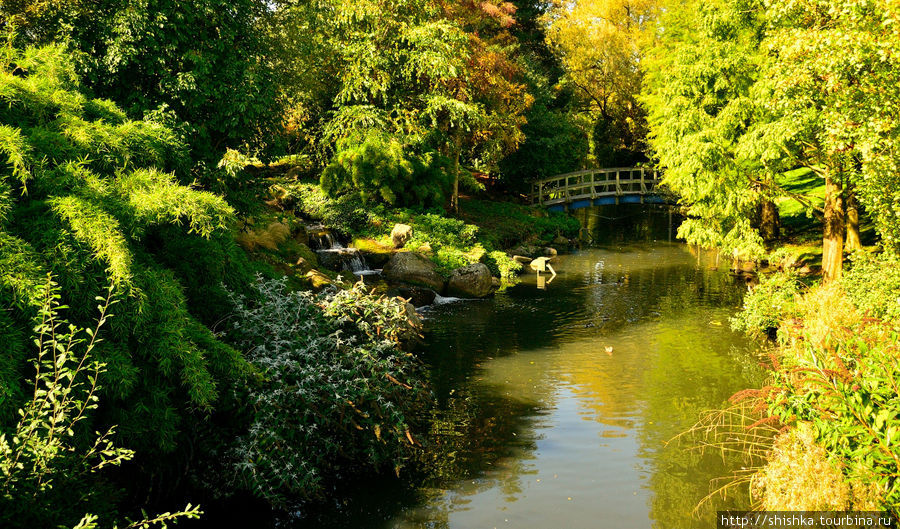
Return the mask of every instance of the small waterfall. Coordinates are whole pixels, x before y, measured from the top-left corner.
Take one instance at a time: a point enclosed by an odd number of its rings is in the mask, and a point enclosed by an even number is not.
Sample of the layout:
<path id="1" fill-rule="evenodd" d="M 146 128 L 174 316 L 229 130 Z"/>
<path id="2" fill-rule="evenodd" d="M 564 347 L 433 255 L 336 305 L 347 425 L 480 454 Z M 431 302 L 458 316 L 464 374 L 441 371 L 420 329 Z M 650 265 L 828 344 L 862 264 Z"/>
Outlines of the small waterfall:
<path id="1" fill-rule="evenodd" d="M 336 238 L 329 229 L 320 224 L 308 225 L 306 228 L 309 236 L 310 246 L 317 251 L 322 250 L 343 249 L 344 247 Z"/>
<path id="2" fill-rule="evenodd" d="M 351 247 L 345 247 L 329 229 L 320 224 L 307 226 L 307 232 L 309 236 L 310 246 L 318 253 L 322 266 L 338 272 L 351 272 L 355 275 L 361 276 L 380 274 L 381 270 L 370 269 L 363 256 L 358 249 Z"/>

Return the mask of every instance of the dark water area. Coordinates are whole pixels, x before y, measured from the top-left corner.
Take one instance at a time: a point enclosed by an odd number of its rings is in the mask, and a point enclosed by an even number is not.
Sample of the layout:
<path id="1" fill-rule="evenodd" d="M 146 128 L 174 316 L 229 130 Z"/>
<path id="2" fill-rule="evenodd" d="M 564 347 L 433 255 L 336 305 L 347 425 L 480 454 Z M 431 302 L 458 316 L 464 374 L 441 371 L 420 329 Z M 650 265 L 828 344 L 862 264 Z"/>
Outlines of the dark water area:
<path id="1" fill-rule="evenodd" d="M 703 410 L 720 407 L 738 390 L 759 385 L 762 375 L 755 344 L 729 329 L 728 318 L 738 310 L 745 287 L 724 271 L 714 269 L 715 257 L 669 241 L 671 226 L 667 209 L 623 205 L 610 211 L 594 209 L 579 212 L 594 244 L 553 261 L 557 276 L 525 274 L 520 283 L 486 300 L 452 302 L 425 310 L 426 342 L 420 354 L 428 364 L 440 406 L 431 437 L 436 448 L 424 458 L 428 474 L 415 485 L 390 477 L 360 480 L 321 509 L 275 524 L 287 528 L 439 529 L 448 528 L 712 528 L 716 509 L 748 507 L 749 499 L 739 495 L 694 509 L 710 491 L 712 480 L 728 474 L 733 464 L 715 453 L 699 454 L 669 440 L 695 423 Z"/>

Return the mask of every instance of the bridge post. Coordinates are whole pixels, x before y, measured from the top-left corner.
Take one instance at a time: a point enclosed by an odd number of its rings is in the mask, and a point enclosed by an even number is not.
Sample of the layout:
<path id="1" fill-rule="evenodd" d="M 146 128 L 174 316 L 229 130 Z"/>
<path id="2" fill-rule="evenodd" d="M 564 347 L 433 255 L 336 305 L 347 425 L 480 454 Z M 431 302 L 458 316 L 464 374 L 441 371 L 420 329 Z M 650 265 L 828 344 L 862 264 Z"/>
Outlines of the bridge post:
<path id="1" fill-rule="evenodd" d="M 621 186 L 620 181 L 620 171 L 616 169 L 616 195 L 618 196 L 622 194 Z M 617 203 L 618 205 L 618 200 Z"/>
<path id="2" fill-rule="evenodd" d="M 539 181 L 538 186 L 538 200 L 540 205 L 543 205 L 543 181 Z"/>
<path id="3" fill-rule="evenodd" d="M 592 200 L 596 198 L 595 179 L 595 172 L 592 168 L 590 175 L 591 197 Z"/>

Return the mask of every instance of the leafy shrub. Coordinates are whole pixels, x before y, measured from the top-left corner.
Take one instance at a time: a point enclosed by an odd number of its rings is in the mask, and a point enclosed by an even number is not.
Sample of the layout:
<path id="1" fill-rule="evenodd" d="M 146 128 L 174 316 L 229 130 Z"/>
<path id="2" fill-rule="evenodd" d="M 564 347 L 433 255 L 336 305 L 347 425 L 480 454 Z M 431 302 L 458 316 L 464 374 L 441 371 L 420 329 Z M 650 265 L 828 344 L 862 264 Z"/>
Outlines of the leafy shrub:
<path id="1" fill-rule="evenodd" d="M 530 208 L 510 203 L 473 200 L 466 201 L 464 209 L 465 220 L 444 216 L 440 211 L 405 208 L 389 208 L 382 205 L 365 206 L 359 197 L 350 194 L 331 199 L 316 185 L 301 183 L 286 184 L 288 200 L 294 203 L 300 214 L 315 220 L 319 220 L 344 234 L 371 238 L 385 244 L 390 244 L 390 231 L 396 223 L 411 225 L 414 234 L 405 246 L 414 250 L 426 245 L 431 248 L 431 257 L 440 272 L 446 275 L 456 268 L 478 262 L 485 262 L 495 274 L 505 274 L 501 266 L 516 266 L 489 254 L 530 239 L 550 240 L 559 234 L 569 238 L 577 236 L 580 226 L 577 220 L 564 214 L 551 214 L 545 217 L 536 215 Z"/>
<path id="2" fill-rule="evenodd" d="M 554 212 L 549 213 L 507 202 L 476 200 L 470 200 L 465 203 L 463 213 L 468 219 L 479 224 L 481 237 L 488 245 L 496 249 L 511 248 L 526 241 L 530 238 L 540 241 L 550 242 L 554 237 L 561 235 L 567 238 L 576 238 L 581 227 L 578 220 L 564 213 Z"/>
<path id="3" fill-rule="evenodd" d="M 169 452 L 176 449 L 178 437 L 203 417 L 196 410 L 212 410 L 222 387 L 244 376 L 247 365 L 237 352 L 220 342 L 190 313 L 188 296 L 208 296 L 206 302 L 222 299 L 221 282 L 234 286 L 248 282 L 252 275 L 241 277 L 243 264 L 222 238 L 233 221 L 234 210 L 218 195 L 179 184 L 167 170 L 182 163 L 187 150 L 176 132 L 158 122 L 126 120 L 124 113 L 108 101 L 91 99 L 82 88 L 71 59 L 62 46 L 19 49 L 4 43 L 0 73 L 0 163 L 9 170 L 0 171 L 0 307 L 12 307 L 0 320 L 21 331 L 0 345 L 0 387 L 14 389 L 0 392 L 15 395 L 24 392 L 22 370 L 29 360 L 20 338 L 41 305 L 40 286 L 49 272 L 59 281 L 72 323 L 84 326 L 93 317 L 94 293 L 112 282 L 125 293 L 105 341 L 94 352 L 109 372 L 104 419 L 119 425 L 119 435 L 133 448 Z M 192 282 L 187 292 L 168 263 L 176 262 Z M 227 307 L 206 305 L 204 320 L 214 322 Z M 226 258 L 214 264 L 194 254 L 199 248 Z M 204 263 L 197 269 L 185 270 L 187 260 Z M 7 403 L 1 403 L 0 418 L 8 411 Z M 190 241 L 204 241 L 207 245 L 193 246 Z M 26 71 L 27 75 L 15 74 L 14 68 Z"/>
<path id="4" fill-rule="evenodd" d="M 487 265 L 491 271 L 492 275 L 498 276 L 502 279 L 507 281 L 517 276 L 517 272 L 521 270 L 523 265 L 519 262 L 512 259 L 504 252 L 500 251 L 493 251 L 488 254 L 485 260 Z"/>
<path id="5" fill-rule="evenodd" d="M 416 206 L 425 207 L 442 204 L 449 189 L 451 180 L 446 170 L 447 160 L 433 151 L 420 156 L 407 152 L 408 148 L 396 140 L 381 134 L 369 133 L 361 143 L 349 145 L 345 143 L 322 173 L 321 182 L 322 188 L 330 197 L 349 192 L 357 194 L 364 203 L 380 201 L 393 206 Z"/>
<path id="6" fill-rule="evenodd" d="M 745 296 L 742 310 L 731 320 L 732 327 L 736 330 L 745 332 L 755 336 L 772 336 L 782 323 L 796 312 L 796 304 L 801 291 L 801 286 L 796 277 L 788 273 L 778 273 L 761 277 L 760 284 L 752 288 Z"/>
<path id="7" fill-rule="evenodd" d="M 769 402 L 769 412 L 785 425 L 808 421 L 816 432 L 815 441 L 825 448 L 831 458 L 840 464 L 848 483 L 866 485 L 856 489 L 854 502 L 865 508 L 895 509 L 900 503 L 900 431 L 896 419 L 900 414 L 900 394 L 896 383 L 900 378 L 900 368 L 896 361 L 896 351 L 900 343 L 900 335 L 883 324 L 862 320 L 848 328 L 833 328 L 826 338 L 810 336 L 804 328 L 793 332 L 791 348 L 780 357 Z"/>
<path id="8" fill-rule="evenodd" d="M 134 457 L 134 452 L 114 445 L 115 428 L 111 427 L 100 433 L 84 426 L 98 406 L 100 391 L 99 379 L 106 373 L 105 364 L 98 361 L 94 354 L 101 341 L 98 334 L 107 321 L 107 310 L 111 304 L 112 288 L 107 298 L 98 298 L 99 317 L 94 328 L 79 329 L 60 318 L 60 297 L 57 285 L 48 280 L 41 289 L 42 302 L 36 318 L 35 339 L 38 349 L 34 363 L 33 396 L 19 412 L 20 419 L 10 430 L 0 429 L 0 524 L 4 527 L 58 527 L 63 526 L 96 527 L 99 512 L 107 518 L 116 512 L 111 487 L 96 477 L 104 467 L 118 466 Z M 201 514 L 198 508 L 188 505 L 184 511 L 164 514 L 156 518 L 133 523 L 129 527 L 147 527 L 182 517 L 195 518 Z M 83 516 L 85 508 L 94 511 Z"/>
<path id="9" fill-rule="evenodd" d="M 252 297 L 234 296 L 235 312 L 229 336 L 263 374 L 264 382 L 249 389 L 248 401 L 254 412 L 249 430 L 239 436 L 231 453 L 239 484 L 276 505 L 286 506 L 293 500 L 314 497 L 326 485 L 361 469 L 399 468 L 416 443 L 420 412 L 429 404 L 422 365 L 397 345 L 416 331 L 407 314 L 405 304 L 394 298 L 369 296 L 361 283 L 348 290 L 331 290 L 318 294 L 288 291 L 285 280 L 264 281 L 258 277 Z"/>
<path id="10" fill-rule="evenodd" d="M 900 257 L 887 255 L 877 258 L 863 252 L 859 252 L 854 256 L 851 267 L 845 271 L 841 284 L 853 302 L 863 313 L 867 313 L 873 317 L 881 318 L 895 322 L 900 322 Z"/>

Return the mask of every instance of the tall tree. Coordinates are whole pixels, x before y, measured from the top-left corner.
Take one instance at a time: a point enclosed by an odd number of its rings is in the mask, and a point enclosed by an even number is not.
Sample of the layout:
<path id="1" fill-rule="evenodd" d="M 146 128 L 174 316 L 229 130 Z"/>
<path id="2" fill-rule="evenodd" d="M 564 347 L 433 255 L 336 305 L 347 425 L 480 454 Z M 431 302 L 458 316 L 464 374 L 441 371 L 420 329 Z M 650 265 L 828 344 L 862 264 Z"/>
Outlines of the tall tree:
<path id="1" fill-rule="evenodd" d="M 645 120 L 643 108 L 638 102 L 643 77 L 642 50 L 649 38 L 660 7 L 659 0 L 579 0 L 574 2 L 554 0 L 544 19 L 548 25 L 547 36 L 552 47 L 560 56 L 566 72 L 564 82 L 571 84 L 584 102 L 584 107 L 595 123 L 595 155 L 599 164 L 604 165 L 630 162 L 644 150 Z"/>
<path id="2" fill-rule="evenodd" d="M 898 246 L 898 148 L 897 88 L 900 73 L 895 64 L 897 7 L 886 1 L 876 0 L 848 4 L 838 1 L 724 0 L 717 2 L 671 8 L 662 21 L 659 45 L 653 55 L 646 99 L 651 115 L 651 144 L 668 172 L 665 179 L 687 200 L 695 217 L 685 224 L 685 234 L 695 242 L 730 248 L 760 249 L 748 221 L 750 204 L 767 197 L 792 196 L 776 185 L 773 175 L 798 167 L 807 167 L 822 179 L 826 192 L 823 220 L 823 269 L 827 280 L 840 278 L 843 259 L 845 228 L 859 226 L 856 209 L 845 223 L 845 203 L 856 204 L 856 199 L 875 220 L 886 247 Z M 707 228 L 691 233 L 699 225 Z"/>
<path id="3" fill-rule="evenodd" d="M 227 148 L 260 147 L 269 142 L 278 130 L 282 113 L 274 73 L 267 58 L 268 44 L 262 25 L 270 13 L 269 4 L 262 0 L 92 0 L 4 0 L 1 14 L 25 26 L 18 39 L 34 44 L 45 44 L 62 38 L 76 53 L 77 65 L 84 82 L 96 95 L 114 100 L 134 119 L 152 115 L 180 129 L 196 160 L 217 161 Z"/>
<path id="4" fill-rule="evenodd" d="M 759 51 L 762 22 L 757 11 L 748 8 L 743 1 L 726 1 L 699 4 L 689 3 L 672 6 L 661 20 L 658 44 L 649 54 L 644 100 L 649 110 L 650 145 L 664 172 L 664 183 L 679 195 L 688 208 L 689 217 L 679 229 L 679 235 L 696 244 L 722 248 L 725 252 L 749 258 L 763 253 L 763 240 L 753 224 L 756 208 L 766 199 L 767 185 L 777 168 L 745 154 L 745 143 L 753 140 L 755 127 L 767 121 L 752 94 L 762 59 Z"/>

